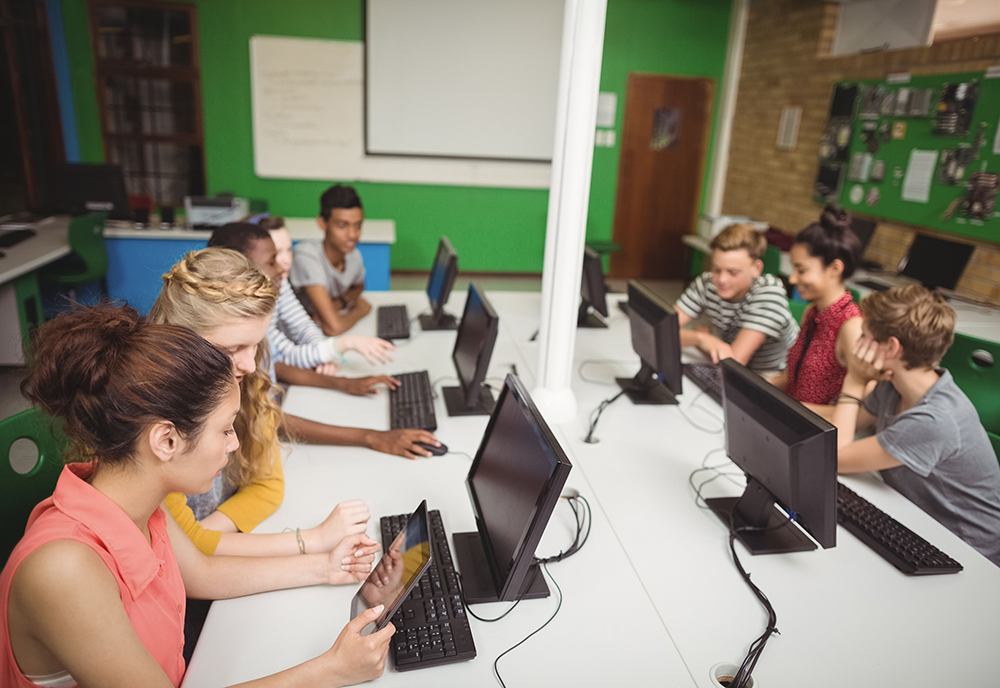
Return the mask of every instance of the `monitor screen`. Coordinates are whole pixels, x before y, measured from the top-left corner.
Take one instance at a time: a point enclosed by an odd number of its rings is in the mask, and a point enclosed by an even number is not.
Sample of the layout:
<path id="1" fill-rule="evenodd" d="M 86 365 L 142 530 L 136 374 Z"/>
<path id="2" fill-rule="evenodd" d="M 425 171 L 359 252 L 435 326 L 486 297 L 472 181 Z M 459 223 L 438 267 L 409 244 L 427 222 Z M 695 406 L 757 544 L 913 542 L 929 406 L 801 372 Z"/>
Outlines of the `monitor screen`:
<path id="1" fill-rule="evenodd" d="M 432 310 L 436 313 L 441 311 L 447 302 L 458 272 L 458 256 L 447 237 L 441 237 L 429 277 L 426 291 Z"/>
<path id="2" fill-rule="evenodd" d="M 584 304 L 591 307 L 606 318 L 609 316 L 606 298 L 606 291 L 600 255 L 591 248 L 586 247 L 584 252 L 583 269 L 581 284 L 581 294 Z"/>
<path id="3" fill-rule="evenodd" d="M 516 599 L 524 574 L 533 560 L 535 550 L 571 469 L 571 464 L 518 378 L 508 374 L 467 479 L 467 483 L 484 552 L 499 599 Z"/>
<path id="4" fill-rule="evenodd" d="M 900 267 L 900 274 L 918 280 L 929 289 L 940 287 L 947 289 L 954 289 L 964 270 L 974 250 L 974 245 L 954 242 L 917 233 L 910 248 L 908 255 Z"/>
<path id="5" fill-rule="evenodd" d="M 129 220 L 132 216 L 129 198 L 126 189 L 123 170 L 120 165 L 86 164 L 71 163 L 63 166 L 62 185 L 63 203 L 68 211 L 75 214 L 104 211 L 108 212 L 110 219 Z"/>
<path id="6" fill-rule="evenodd" d="M 657 296 L 649 289 L 637 281 L 631 281 L 628 286 L 628 300 L 632 347 L 642 362 L 642 367 L 634 382 L 637 387 L 650 384 L 649 380 L 653 374 L 659 375 L 667 389 L 674 395 L 682 394 L 682 377 L 680 331 L 677 313 L 673 307 Z M 634 403 L 639 402 L 630 395 Z"/>
<path id="7" fill-rule="evenodd" d="M 858 91 L 858 85 L 850 85 L 848 86 L 837 86 L 834 91 L 829 114 L 830 118 L 837 117 L 852 117 L 854 113 L 854 106 Z"/>
<path id="8" fill-rule="evenodd" d="M 730 502 L 733 521 L 761 531 L 743 533 L 741 538 L 754 553 L 816 548 L 806 538 L 791 527 L 771 527 L 777 518 L 779 526 L 789 519 L 772 507 L 778 504 L 824 548 L 835 546 L 837 517 L 836 492 L 837 458 L 837 431 L 835 427 L 733 359 L 725 359 L 722 364 L 727 456 L 747 475 L 748 485 L 743 497 Z M 797 539 L 803 546 L 786 548 L 781 542 Z M 753 546 L 754 541 L 762 545 L 759 551 Z"/>
<path id="9" fill-rule="evenodd" d="M 864 252 L 876 228 L 876 222 L 873 220 L 868 220 L 863 218 L 853 217 L 851 223 L 851 229 L 859 240 L 860 246 L 859 255 Z"/>
<path id="10" fill-rule="evenodd" d="M 479 397 L 479 388 L 485 378 L 497 334 L 498 324 L 498 317 L 483 293 L 475 284 L 470 284 L 464 311 L 457 334 L 452 357 L 461 387 L 464 391 L 467 403 L 474 403 Z"/>

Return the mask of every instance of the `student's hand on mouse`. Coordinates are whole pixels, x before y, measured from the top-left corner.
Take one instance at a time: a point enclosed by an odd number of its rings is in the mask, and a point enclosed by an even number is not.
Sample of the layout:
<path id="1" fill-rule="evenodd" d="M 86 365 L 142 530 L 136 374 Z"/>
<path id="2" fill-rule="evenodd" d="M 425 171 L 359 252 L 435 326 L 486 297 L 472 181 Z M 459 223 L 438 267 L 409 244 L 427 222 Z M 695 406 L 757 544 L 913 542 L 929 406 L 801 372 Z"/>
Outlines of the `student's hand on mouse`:
<path id="1" fill-rule="evenodd" d="M 337 505 L 323 523 L 308 531 L 303 531 L 303 535 L 307 552 L 326 552 L 330 551 L 347 536 L 365 532 L 370 513 L 368 506 L 363 500 L 351 500 Z"/>
<path id="2" fill-rule="evenodd" d="M 390 353 L 395 350 L 395 346 L 390 342 L 379 338 L 354 335 L 343 335 L 337 339 L 337 344 L 341 351 L 355 351 L 361 354 L 369 364 L 386 363 L 392 360 Z"/>
<path id="3" fill-rule="evenodd" d="M 376 621 L 385 608 L 382 604 L 361 613 L 347 624 L 337 638 L 334 644 L 325 656 L 330 662 L 327 677 L 332 681 L 331 685 L 344 686 L 365 682 L 378 678 L 383 674 L 390 642 L 396 630 L 391 621 L 380 631 L 361 637 L 361 632 L 367 625 Z"/>
<path id="4" fill-rule="evenodd" d="M 399 387 L 401 383 L 395 378 L 385 375 L 377 375 L 358 378 L 343 378 L 341 385 L 341 389 L 346 392 L 353 395 L 360 396 L 374 395 L 379 393 L 378 385 L 384 385 L 390 389 L 395 389 Z"/>
<path id="5" fill-rule="evenodd" d="M 733 357 L 731 346 L 720 339 L 707 333 L 699 332 L 698 348 L 708 355 L 711 359 L 713 363 L 718 363 L 724 359 Z"/>
<path id="6" fill-rule="evenodd" d="M 336 376 L 340 368 L 339 364 L 332 362 L 319 365 L 313 370 L 320 374 L 332 377 Z"/>
<path id="7" fill-rule="evenodd" d="M 377 451 L 413 459 L 433 456 L 430 452 L 415 444 L 417 442 L 423 442 L 437 446 L 441 444 L 434 435 L 428 431 L 415 429 L 400 429 L 402 430 L 383 431 L 373 432 L 369 446 Z"/>
<path id="8" fill-rule="evenodd" d="M 346 536 L 342 541 L 335 546 L 328 556 L 329 570 L 328 582 L 333 585 L 358 582 L 364 581 L 370 574 L 376 553 L 381 550 L 381 546 L 364 533 Z"/>

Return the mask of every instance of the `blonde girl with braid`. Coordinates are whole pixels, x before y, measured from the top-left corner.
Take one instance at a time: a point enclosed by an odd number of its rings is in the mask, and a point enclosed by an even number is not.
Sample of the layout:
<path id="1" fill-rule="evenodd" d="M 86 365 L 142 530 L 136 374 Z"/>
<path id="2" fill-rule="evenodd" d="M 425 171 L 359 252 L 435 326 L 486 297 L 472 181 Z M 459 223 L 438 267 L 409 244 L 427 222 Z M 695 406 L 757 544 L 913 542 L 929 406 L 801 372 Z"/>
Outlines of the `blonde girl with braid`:
<path id="1" fill-rule="evenodd" d="M 364 531 L 369 515 L 368 507 L 360 500 L 339 504 L 327 520 L 315 528 L 301 531 L 301 544 L 296 533 L 253 535 L 247 533 L 279 506 L 284 491 L 277 434 L 279 426 L 293 437 L 330 444 L 362 446 L 411 458 L 431 455 L 413 442 L 438 443 L 432 434 L 418 429 L 386 432 L 332 426 L 282 414 L 273 399 L 271 381 L 265 369 L 267 328 L 277 299 L 278 287 L 241 254 L 228 249 L 210 248 L 188 254 L 164 276 L 164 286 L 150 313 L 151 320 L 189 327 L 231 357 L 242 390 L 241 409 L 234 426 L 241 443 L 219 485 L 208 497 L 172 495 L 168 501 L 171 511 L 196 543 L 203 542 L 216 553 L 251 555 L 297 554 L 304 547 L 306 551 L 329 551 L 345 536 Z M 205 530 L 219 532 L 206 536 Z"/>

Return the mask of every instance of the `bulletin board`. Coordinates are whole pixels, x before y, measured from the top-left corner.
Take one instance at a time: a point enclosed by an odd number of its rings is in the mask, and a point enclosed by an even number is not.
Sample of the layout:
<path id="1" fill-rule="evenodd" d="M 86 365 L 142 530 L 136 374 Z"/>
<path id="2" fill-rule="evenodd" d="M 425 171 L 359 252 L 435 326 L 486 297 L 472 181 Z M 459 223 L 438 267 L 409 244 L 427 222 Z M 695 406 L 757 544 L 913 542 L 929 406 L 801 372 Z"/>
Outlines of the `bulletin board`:
<path id="1" fill-rule="evenodd" d="M 928 76 L 895 75 L 885 79 L 836 83 L 832 94 L 830 116 L 821 141 L 820 166 L 815 189 L 816 201 L 834 201 L 854 212 L 994 242 L 1000 241 L 1000 207 L 996 203 L 1000 182 L 1000 69 Z"/>

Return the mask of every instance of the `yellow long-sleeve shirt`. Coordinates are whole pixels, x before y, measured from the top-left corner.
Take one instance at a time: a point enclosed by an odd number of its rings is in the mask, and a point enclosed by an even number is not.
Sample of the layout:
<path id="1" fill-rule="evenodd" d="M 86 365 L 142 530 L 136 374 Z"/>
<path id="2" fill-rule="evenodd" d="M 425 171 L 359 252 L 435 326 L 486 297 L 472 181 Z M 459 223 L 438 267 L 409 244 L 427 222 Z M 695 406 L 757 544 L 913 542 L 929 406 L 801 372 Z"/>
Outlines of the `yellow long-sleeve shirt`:
<path id="1" fill-rule="evenodd" d="M 250 532 L 263 520 L 274 512 L 282 502 L 284 493 L 283 472 L 280 455 L 274 457 L 272 473 L 266 477 L 256 480 L 248 486 L 240 489 L 231 497 L 219 505 L 217 509 L 231 519 L 240 532 Z M 213 555 L 221 538 L 221 532 L 203 528 L 195 518 L 192 510 L 188 507 L 186 494 L 172 493 L 167 496 L 165 503 L 177 522 L 201 552 L 207 555 Z"/>

